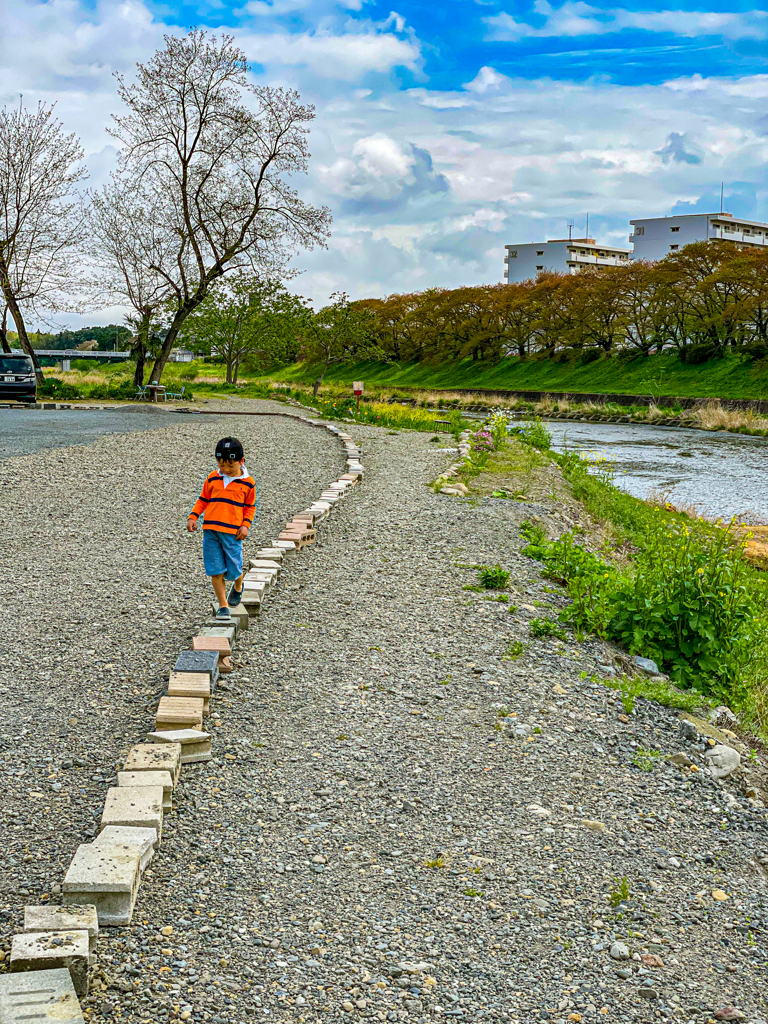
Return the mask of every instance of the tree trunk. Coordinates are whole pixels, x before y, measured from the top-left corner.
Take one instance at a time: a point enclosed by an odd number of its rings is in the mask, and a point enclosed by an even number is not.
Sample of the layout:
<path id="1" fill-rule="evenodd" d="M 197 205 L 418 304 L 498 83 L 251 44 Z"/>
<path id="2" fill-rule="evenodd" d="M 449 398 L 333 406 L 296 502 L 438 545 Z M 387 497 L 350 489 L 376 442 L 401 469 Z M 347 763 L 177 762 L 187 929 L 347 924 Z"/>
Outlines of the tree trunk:
<path id="1" fill-rule="evenodd" d="M 141 387 L 144 383 L 144 370 L 149 341 L 150 321 L 150 314 L 145 312 L 142 315 L 138 325 L 135 344 L 132 348 L 132 352 L 136 354 L 136 368 L 133 381 L 134 385 Z"/>
<path id="2" fill-rule="evenodd" d="M 313 384 L 313 400 L 316 400 L 318 393 L 323 381 L 327 366 L 325 366 L 322 371 L 320 375 Z"/>
<path id="3" fill-rule="evenodd" d="M 155 383 L 160 383 L 164 369 L 181 328 L 182 324 L 194 307 L 188 309 L 184 309 L 177 311 L 166 336 L 159 354 L 156 358 L 149 377 L 150 382 Z"/>
<path id="4" fill-rule="evenodd" d="M 10 287 L 6 269 L 0 264 L 0 278 L 2 282 L 2 288 L 6 303 L 11 312 L 22 349 L 30 358 L 34 367 L 37 384 L 42 385 L 44 380 L 41 368 L 36 354 L 29 340 L 22 313 Z"/>
<path id="5" fill-rule="evenodd" d="M 4 353 L 9 354 L 12 352 L 11 348 L 7 338 L 7 319 L 8 307 L 6 303 L 3 315 L 2 322 L 0 329 L 0 344 Z"/>

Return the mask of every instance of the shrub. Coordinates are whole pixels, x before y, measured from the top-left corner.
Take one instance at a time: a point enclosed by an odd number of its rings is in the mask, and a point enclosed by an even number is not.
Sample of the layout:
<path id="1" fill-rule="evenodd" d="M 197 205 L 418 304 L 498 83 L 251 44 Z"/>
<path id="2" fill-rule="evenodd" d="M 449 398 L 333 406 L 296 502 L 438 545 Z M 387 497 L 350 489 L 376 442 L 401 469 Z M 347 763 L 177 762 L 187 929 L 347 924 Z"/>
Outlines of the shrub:
<path id="1" fill-rule="evenodd" d="M 543 618 L 535 618 L 529 624 L 530 635 L 535 638 L 550 637 L 563 641 L 567 639 L 567 634 L 562 627 L 552 620 Z"/>
<path id="2" fill-rule="evenodd" d="M 578 365 L 588 365 L 593 362 L 599 360 L 603 354 L 603 349 L 592 347 L 584 350 L 579 357 L 577 361 Z"/>
<path id="3" fill-rule="evenodd" d="M 46 377 L 41 385 L 40 383 L 37 388 L 37 395 L 43 397 L 49 397 L 63 401 L 80 399 L 82 396 L 79 390 L 74 386 L 55 377 Z"/>
<path id="4" fill-rule="evenodd" d="M 478 577 L 480 585 L 485 589 L 505 589 L 507 585 L 510 575 L 510 571 L 504 570 L 498 563 L 494 566 L 483 566 L 478 569 Z"/>
<path id="5" fill-rule="evenodd" d="M 541 451 L 547 451 L 551 448 L 552 436 L 549 430 L 542 423 L 539 418 L 510 428 L 510 433 L 515 435 L 519 441 Z"/>

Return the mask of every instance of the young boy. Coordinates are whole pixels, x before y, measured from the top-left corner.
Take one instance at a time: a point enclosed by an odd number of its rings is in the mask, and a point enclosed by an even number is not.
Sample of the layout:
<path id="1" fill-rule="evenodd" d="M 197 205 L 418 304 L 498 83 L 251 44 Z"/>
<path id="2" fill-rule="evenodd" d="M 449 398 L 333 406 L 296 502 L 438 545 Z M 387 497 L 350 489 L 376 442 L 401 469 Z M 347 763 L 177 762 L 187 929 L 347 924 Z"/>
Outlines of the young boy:
<path id="1" fill-rule="evenodd" d="M 209 475 L 187 521 L 187 530 L 192 533 L 197 529 L 198 521 L 203 516 L 203 556 L 206 575 L 210 578 L 219 606 L 216 619 L 230 620 L 229 606 L 234 607 L 240 603 L 243 586 L 243 540 L 247 536 L 256 512 L 257 490 L 255 482 L 245 468 L 243 446 L 237 438 L 225 437 L 216 444 L 215 455 L 219 469 Z M 225 579 L 234 582 L 227 600 Z"/>

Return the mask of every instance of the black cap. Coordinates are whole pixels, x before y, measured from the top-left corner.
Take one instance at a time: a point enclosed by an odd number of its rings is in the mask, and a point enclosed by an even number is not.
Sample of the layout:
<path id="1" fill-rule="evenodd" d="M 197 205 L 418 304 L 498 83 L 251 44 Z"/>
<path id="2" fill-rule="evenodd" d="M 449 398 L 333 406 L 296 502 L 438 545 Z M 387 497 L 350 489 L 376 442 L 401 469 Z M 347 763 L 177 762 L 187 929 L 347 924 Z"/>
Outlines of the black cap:
<path id="1" fill-rule="evenodd" d="M 244 453 L 242 444 L 237 438 L 231 437 L 224 437 L 216 444 L 215 455 L 216 459 L 233 460 L 239 461 L 243 459 Z"/>

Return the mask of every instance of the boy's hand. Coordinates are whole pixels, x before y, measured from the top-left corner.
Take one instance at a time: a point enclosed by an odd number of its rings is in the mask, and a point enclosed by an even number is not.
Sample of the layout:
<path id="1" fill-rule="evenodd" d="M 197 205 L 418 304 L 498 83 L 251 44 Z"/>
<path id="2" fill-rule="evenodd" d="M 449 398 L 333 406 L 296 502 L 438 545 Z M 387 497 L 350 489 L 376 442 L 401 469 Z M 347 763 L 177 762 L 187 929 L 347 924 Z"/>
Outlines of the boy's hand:
<path id="1" fill-rule="evenodd" d="M 198 520 L 194 517 L 189 517 L 187 521 L 187 529 L 189 533 L 197 531 Z"/>
<path id="2" fill-rule="evenodd" d="M 236 539 L 240 540 L 244 540 L 247 536 L 249 531 L 248 526 L 242 525 L 238 530 L 236 535 Z"/>

